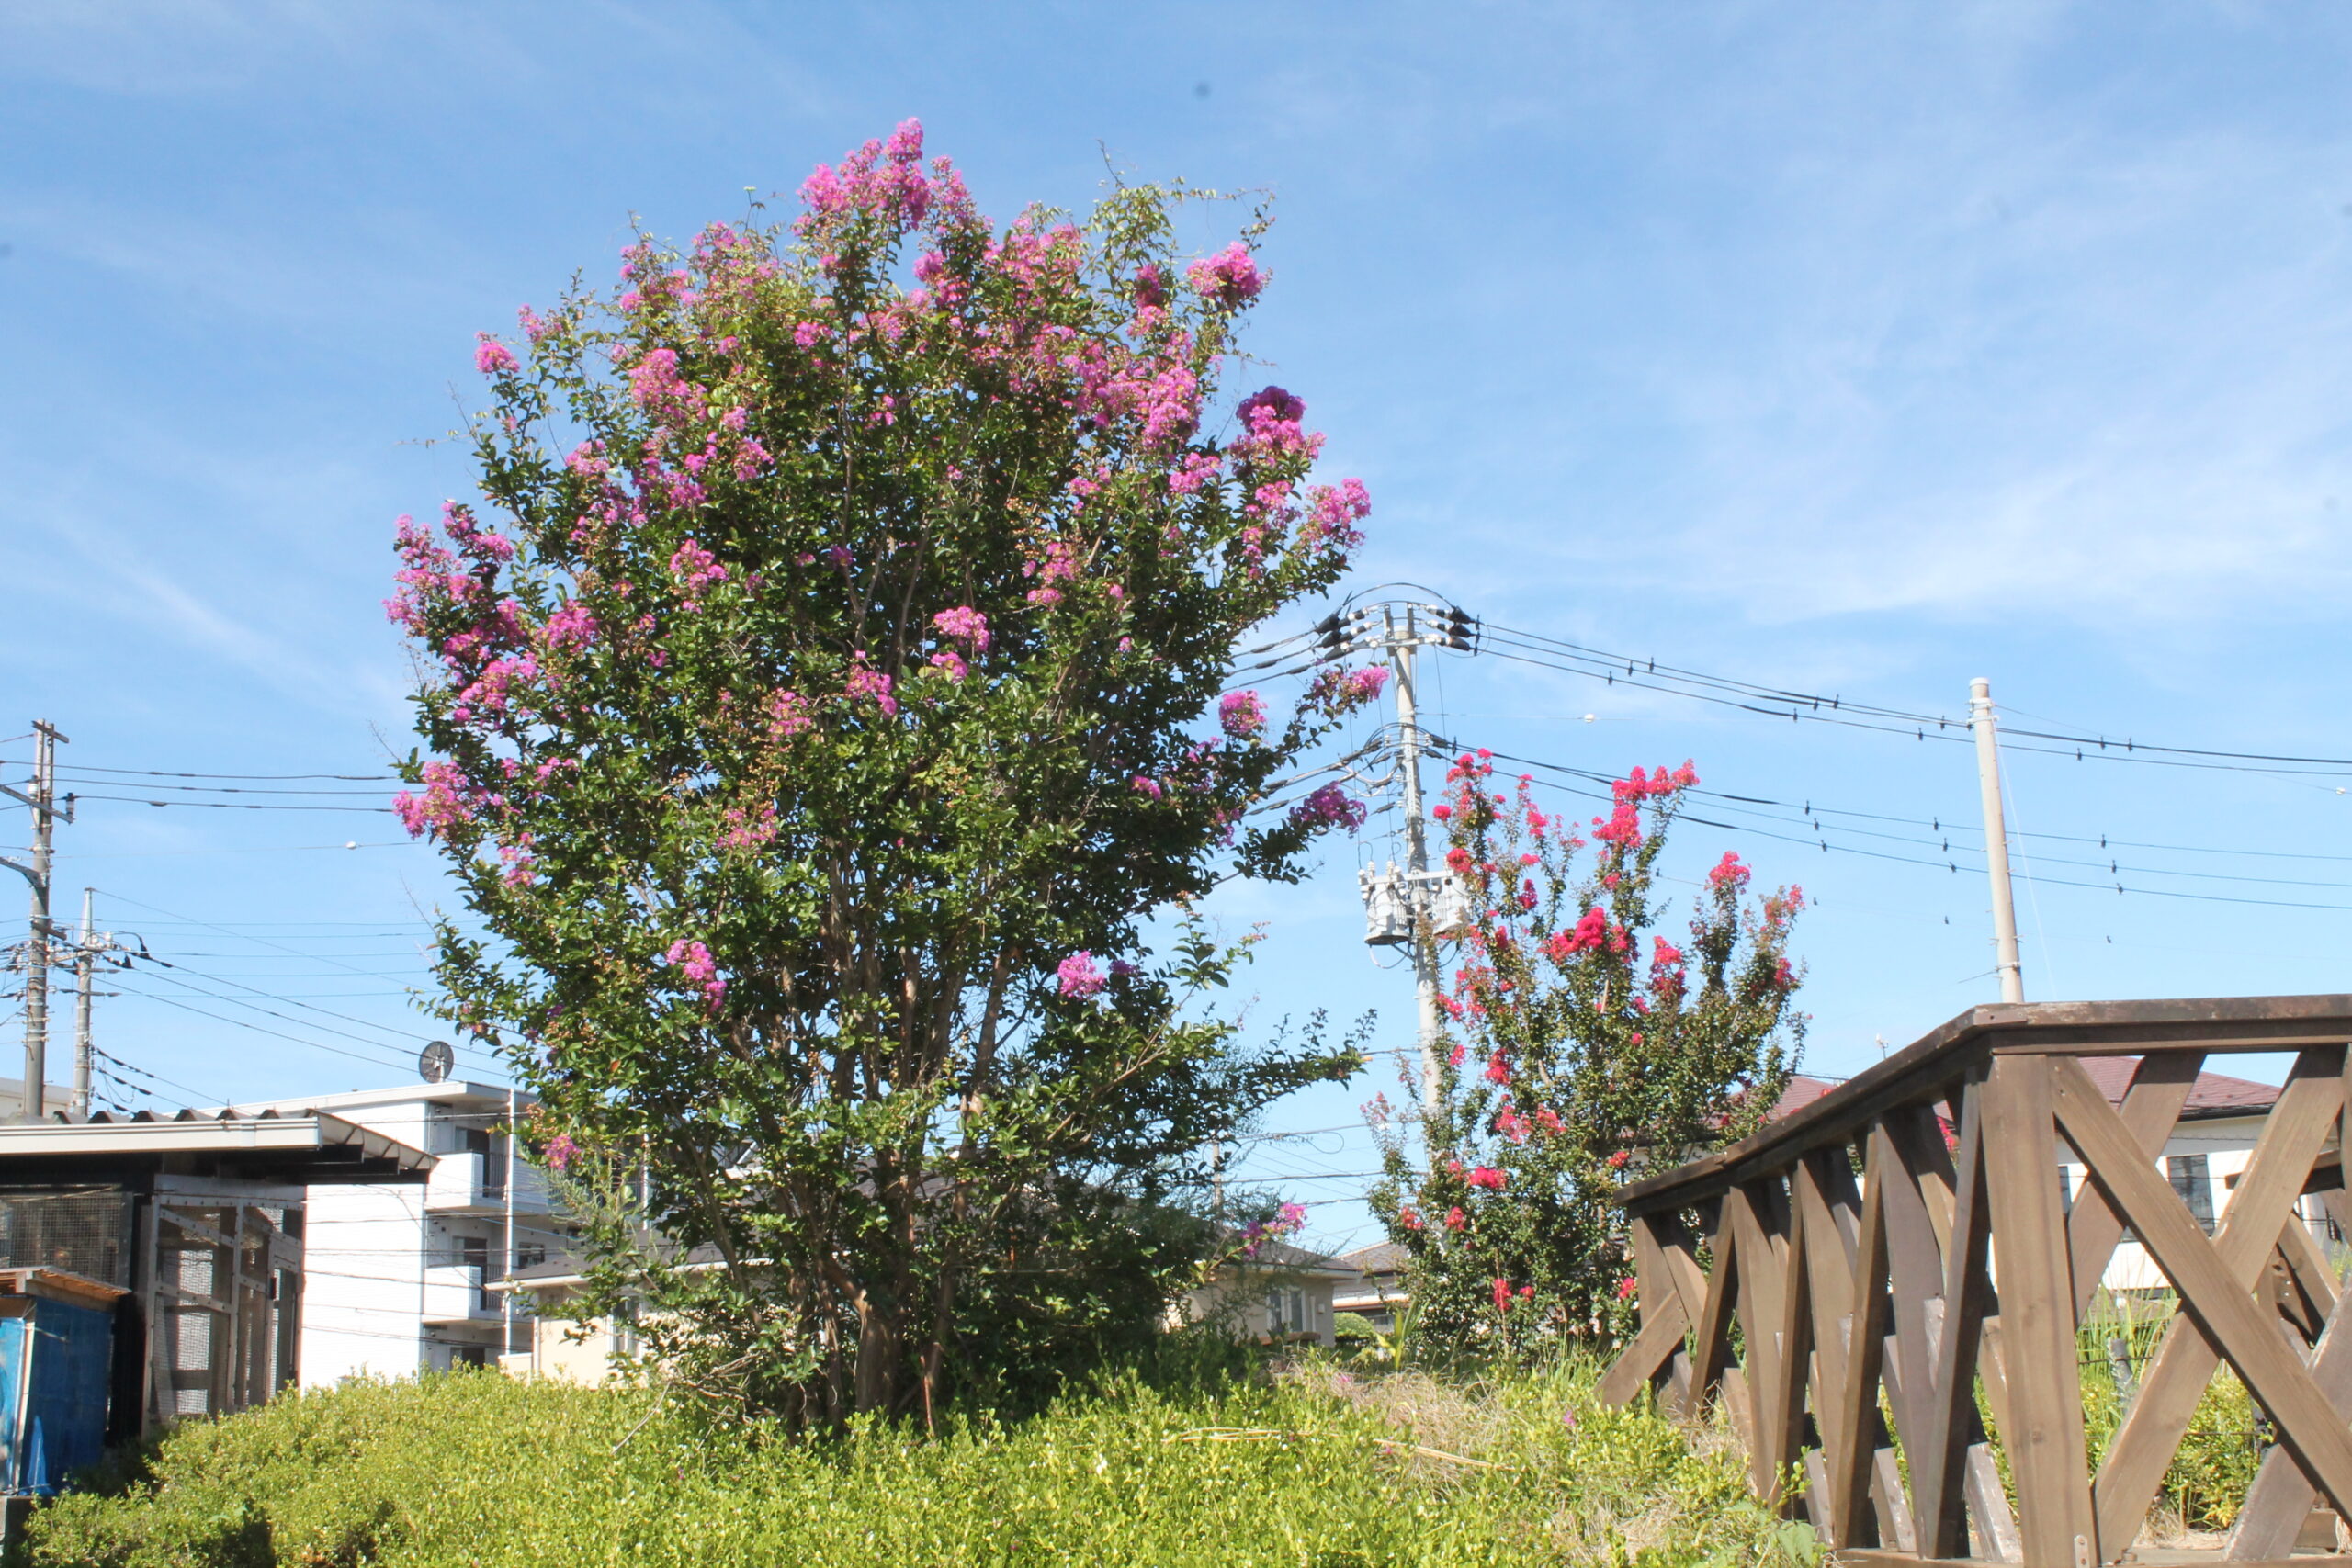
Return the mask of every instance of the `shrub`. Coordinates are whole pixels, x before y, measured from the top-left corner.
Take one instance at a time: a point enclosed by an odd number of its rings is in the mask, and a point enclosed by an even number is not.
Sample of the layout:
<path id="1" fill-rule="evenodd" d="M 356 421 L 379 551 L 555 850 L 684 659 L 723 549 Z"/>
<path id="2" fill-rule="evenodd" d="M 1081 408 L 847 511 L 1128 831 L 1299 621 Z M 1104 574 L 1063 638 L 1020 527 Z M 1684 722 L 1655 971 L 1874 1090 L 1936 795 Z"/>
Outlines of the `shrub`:
<path id="1" fill-rule="evenodd" d="M 779 1442 L 756 1428 L 712 1427 L 651 1393 L 521 1383 L 477 1371 L 302 1394 L 238 1416 L 181 1427 L 154 1448 L 143 1476 L 110 1493 L 67 1495 L 34 1516 L 28 1562 L 104 1568 L 238 1568 L 265 1563 L 374 1563 L 408 1568 L 538 1564 L 1010 1564 L 1080 1560 L 1114 1566 L 1455 1564 L 1571 1560 L 1665 1568 L 1686 1562 L 1811 1562 L 1810 1533 L 1783 1524 L 1748 1497 L 1738 1451 L 1721 1425 L 1689 1435 L 1649 1410 L 1600 1407 L 1588 1363 L 1465 1386 L 1411 1373 L 1368 1377 L 1316 1359 L 1283 1375 L 1166 1381 L 1125 1373 L 1025 1422 L 965 1421 L 933 1437 L 861 1417 L 837 1440 Z"/>

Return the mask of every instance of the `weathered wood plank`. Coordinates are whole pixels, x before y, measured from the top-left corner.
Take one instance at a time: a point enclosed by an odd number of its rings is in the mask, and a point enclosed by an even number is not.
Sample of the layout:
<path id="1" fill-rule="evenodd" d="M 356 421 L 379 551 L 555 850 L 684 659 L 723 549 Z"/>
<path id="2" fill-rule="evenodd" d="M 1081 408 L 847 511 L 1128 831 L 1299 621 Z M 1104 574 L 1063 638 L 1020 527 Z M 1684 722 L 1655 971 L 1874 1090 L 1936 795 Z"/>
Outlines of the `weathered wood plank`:
<path id="1" fill-rule="evenodd" d="M 2205 1061 L 2203 1051 L 2185 1050 L 2143 1055 L 2124 1097 L 2120 1115 L 2136 1144 L 2153 1159 L 2160 1156 Z M 2068 1222 L 2068 1238 L 2077 1317 L 2089 1310 L 2124 1228 L 2121 1219 L 2094 1184 L 2076 1194 Z"/>
<path id="2" fill-rule="evenodd" d="M 1985 1201 L 1981 1089 L 1973 1082 L 1963 1089 L 1961 1100 L 1955 1205 L 1940 1292 L 1945 1306 L 1938 1334 L 1931 1380 L 1931 1416 L 1917 1434 L 1905 1436 L 1910 1448 L 1915 1515 L 1927 1552 L 1956 1556 L 1967 1548 L 1962 1484 L 1962 1457 L 1974 1420 L 1973 1394 L 1982 1321 L 1991 1303 L 1991 1286 L 1985 1261 L 1990 1213 Z"/>
<path id="3" fill-rule="evenodd" d="M 2249 1295 L 2250 1280 L 2274 1246 L 2279 1215 L 2262 1182 L 2297 1191 L 2310 1156 L 2290 1182 L 2261 1168 L 2264 1149 L 2275 1146 L 2290 1156 L 2303 1130 L 2289 1095 L 2284 1092 L 2231 1209 L 2247 1213 L 2236 1234 L 2260 1239 L 2233 1247 L 2207 1238 L 2166 1182 L 2154 1172 L 2077 1063 L 2055 1058 L 2053 1104 L 2071 1141 L 2175 1286 L 2183 1307 L 2206 1340 L 2227 1359 L 2270 1416 L 2283 1443 L 2339 1510 L 2352 1513 L 2352 1438 L 2276 1329 L 2265 1322 Z M 2147 1505 L 2128 1515 L 2120 1510 L 2129 1499 L 2119 1495 L 2109 1517 L 2118 1529 L 2135 1528 Z M 2316 1122 L 2322 1138 L 2339 1106 L 2325 1102 Z M 2251 1266 L 2223 1255 L 2226 1249 L 2250 1255 Z M 2274 1171 L 2292 1163 L 2274 1154 Z"/>
<path id="4" fill-rule="evenodd" d="M 1716 1390 L 1730 1359 L 1729 1332 L 1732 1321 L 1732 1305 L 1737 1295 L 1736 1234 L 1718 1221 L 1710 1237 L 1712 1269 L 1706 1274 L 1704 1297 L 1697 1317 L 1690 1350 L 1693 1364 L 1691 1385 L 1682 1415 L 1686 1419 L 1697 1416 Z"/>
<path id="5" fill-rule="evenodd" d="M 1787 1238 L 1782 1258 L 1783 1290 L 1777 1334 L 1780 1380 L 1771 1391 L 1763 1421 L 1772 1438 L 1776 1470 L 1770 1490 L 1763 1495 L 1766 1502 L 1779 1503 L 1784 1472 L 1804 1448 L 1808 1384 L 1815 1380 L 1816 1364 L 1812 1334 L 1810 1271 L 1805 1228 L 1797 1220 L 1791 1205 L 1783 1199 L 1779 1218 Z"/>
<path id="6" fill-rule="evenodd" d="M 1878 1445 L 1874 1440 L 1884 1341 L 1889 1315 L 1887 1287 L 1889 1266 L 1885 1201 L 1889 1184 L 1903 1179 L 1899 1163 L 1883 1132 L 1874 1132 L 1867 1156 L 1862 1209 L 1856 1237 L 1858 1252 L 1851 1279 L 1851 1310 L 1838 1427 L 1846 1440 L 1831 1464 L 1833 1543 L 1839 1548 L 1873 1545 L 1879 1534 L 1877 1518 L 1866 1506 Z"/>
<path id="7" fill-rule="evenodd" d="M 2340 1106 L 2339 1066 L 2324 1049 L 2299 1058 L 2212 1241 L 2207 1241 L 2175 1194 L 2166 1213 L 2195 1235 L 2206 1260 L 2219 1267 L 2250 1315 L 2255 1315 L 2249 1292 Z M 2094 1490 L 2108 1539 L 2134 1539 L 2219 1360 L 2209 1337 L 2177 1318 L 2167 1329 L 2099 1469 Z M 2060 1069 L 2060 1079 L 2076 1100 L 2098 1093 L 2079 1066 L 2070 1062 Z M 2172 1192 L 2143 1151 L 2136 1157 L 2143 1190 Z M 2095 1127 L 2117 1123 L 2110 1109 L 2104 1123 L 2084 1112 L 2080 1118 Z M 2101 1177 L 2100 1183 L 2114 1196 L 2114 1183 Z"/>
<path id="8" fill-rule="evenodd" d="M 2019 1505 L 2019 1531 L 2025 1562 L 2044 1568 L 2097 1562 L 2099 1539 L 2087 1473 L 2069 1258 L 2055 1176 L 2057 1151 L 2053 1120 L 2053 1071 L 2079 1067 L 2064 1059 L 1996 1055 L 1983 1089 L 1984 1151 L 1995 1260 L 2000 1280 L 2003 1334 L 2008 1351 L 2009 1415 L 2002 1434 Z M 2098 1109 L 2113 1117 L 2102 1097 Z"/>
<path id="9" fill-rule="evenodd" d="M 1624 1404 L 1636 1398 L 1664 1371 L 1668 1362 L 1683 1348 L 1688 1329 L 1677 1300 L 1670 1299 L 1660 1311 L 1646 1316 L 1638 1332 L 1599 1384 L 1599 1396 L 1605 1404 Z"/>
<path id="10" fill-rule="evenodd" d="M 1779 1377 L 1779 1350 L 1774 1337 L 1779 1322 L 1781 1290 L 1780 1258 L 1757 1213 L 1754 1201 L 1747 1188 L 1735 1188 L 1724 1195 L 1723 1230 L 1736 1234 L 1739 1287 L 1734 1305 L 1745 1348 L 1741 1367 L 1749 1394 L 1743 1430 L 1747 1443 L 1752 1484 L 1759 1496 L 1769 1495 L 1775 1464 L 1770 1418 Z"/>
<path id="11" fill-rule="evenodd" d="M 2233 1562 L 2290 1556 L 2303 1522 L 2318 1497 L 2312 1486 L 2285 1450 L 2275 1447 L 2265 1455 L 2244 1502 L 2226 1552 Z M 2352 1291 L 2339 1295 L 2310 1363 L 2312 1381 L 2339 1416 L 2352 1417 Z"/>

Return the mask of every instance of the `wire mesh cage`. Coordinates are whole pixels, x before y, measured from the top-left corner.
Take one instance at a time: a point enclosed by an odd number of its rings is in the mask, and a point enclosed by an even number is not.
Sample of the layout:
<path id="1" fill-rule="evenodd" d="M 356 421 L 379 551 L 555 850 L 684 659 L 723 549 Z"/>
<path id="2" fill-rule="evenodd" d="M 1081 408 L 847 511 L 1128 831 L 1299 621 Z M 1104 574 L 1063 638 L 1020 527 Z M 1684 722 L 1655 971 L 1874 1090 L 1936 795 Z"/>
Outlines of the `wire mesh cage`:
<path id="1" fill-rule="evenodd" d="M 96 1186 L 0 1189 L 0 1267 L 60 1269 L 121 1288 L 131 1287 L 130 1226 L 131 1197 L 123 1188 Z"/>

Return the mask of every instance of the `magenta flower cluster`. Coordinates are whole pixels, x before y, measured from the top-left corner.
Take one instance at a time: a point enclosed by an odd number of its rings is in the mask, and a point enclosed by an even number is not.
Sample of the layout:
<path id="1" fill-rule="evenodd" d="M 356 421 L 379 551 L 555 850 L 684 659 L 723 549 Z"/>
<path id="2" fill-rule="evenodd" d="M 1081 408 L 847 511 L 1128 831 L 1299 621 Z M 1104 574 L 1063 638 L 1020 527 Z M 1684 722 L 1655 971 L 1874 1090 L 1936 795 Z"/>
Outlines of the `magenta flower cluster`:
<path id="1" fill-rule="evenodd" d="M 684 979 L 701 989 L 709 1010 L 716 1012 L 723 1002 L 728 989 L 728 982 L 718 976 L 716 962 L 706 945 L 699 941 L 682 940 L 672 942 L 666 953 L 667 962 Z"/>
<path id="2" fill-rule="evenodd" d="M 1219 724 L 1227 736 L 1240 740 L 1257 737 L 1265 728 L 1266 713 L 1262 698 L 1254 689 L 1224 694 L 1219 702 Z"/>
<path id="3" fill-rule="evenodd" d="M 1295 806 L 1288 815 L 1293 823 L 1311 829 L 1340 827 L 1352 832 L 1360 829 L 1367 818 L 1367 807 L 1363 803 L 1351 798 L 1337 784 L 1328 784 L 1319 787 Z"/>
<path id="4" fill-rule="evenodd" d="M 1262 289 L 1266 281 L 1247 247 L 1237 240 L 1212 256 L 1194 261 L 1187 270 L 1186 280 L 1196 293 L 1230 310 L 1238 308 L 1255 298 Z"/>
<path id="5" fill-rule="evenodd" d="M 1061 961 L 1057 968 L 1057 990 L 1062 997 L 1076 999 L 1089 998 L 1102 991 L 1107 978 L 1090 952 L 1082 950 L 1072 953 Z"/>
<path id="6" fill-rule="evenodd" d="M 1242 1229 L 1239 1236 L 1241 1255 L 1254 1257 L 1268 1243 L 1296 1233 L 1304 1228 L 1306 1217 L 1305 1205 L 1290 1201 L 1282 1204 L 1276 1215 L 1268 1219 L 1252 1222 Z"/>

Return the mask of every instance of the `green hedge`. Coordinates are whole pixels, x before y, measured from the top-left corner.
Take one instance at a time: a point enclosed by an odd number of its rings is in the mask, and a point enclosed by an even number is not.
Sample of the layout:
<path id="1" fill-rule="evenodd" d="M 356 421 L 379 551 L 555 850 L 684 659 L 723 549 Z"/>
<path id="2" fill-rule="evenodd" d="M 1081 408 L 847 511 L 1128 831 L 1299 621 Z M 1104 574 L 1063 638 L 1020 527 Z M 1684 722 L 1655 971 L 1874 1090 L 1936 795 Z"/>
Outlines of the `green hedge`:
<path id="1" fill-rule="evenodd" d="M 876 1426 L 818 1446 L 698 1429 L 641 1392 L 592 1391 L 470 1372 L 300 1395 L 232 1418 L 182 1426 L 112 1487 L 62 1498 L 34 1515 L 28 1562 L 105 1568 L 235 1568 L 266 1563 L 424 1565 L 677 1564 L 701 1568 L 843 1568 L 855 1564 L 1315 1565 L 1318 1568 L 1571 1562 L 1652 1565 L 1813 1561 L 1809 1531 L 1776 1520 L 1747 1498 L 1738 1452 L 1718 1427 L 1689 1437 L 1652 1413 L 1600 1408 L 1588 1366 L 1459 1388 L 1417 1372 L 1374 1378 L 1324 1364 L 1279 1382 L 1254 1377 L 1174 1393 L 1124 1381 L 1008 1428 L 975 1422 L 932 1438 Z"/>

